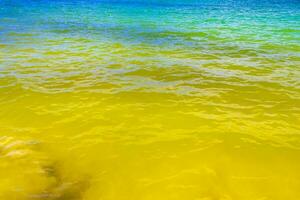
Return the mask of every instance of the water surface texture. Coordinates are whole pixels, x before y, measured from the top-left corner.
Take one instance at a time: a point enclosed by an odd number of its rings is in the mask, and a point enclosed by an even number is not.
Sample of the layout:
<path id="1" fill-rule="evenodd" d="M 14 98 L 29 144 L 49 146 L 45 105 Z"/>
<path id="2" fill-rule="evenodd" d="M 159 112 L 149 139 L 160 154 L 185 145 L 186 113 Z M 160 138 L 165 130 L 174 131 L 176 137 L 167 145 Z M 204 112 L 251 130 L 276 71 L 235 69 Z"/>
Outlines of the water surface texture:
<path id="1" fill-rule="evenodd" d="M 135 1 L 57 0 L 0 0 L 0 200 L 300 200 L 300 2 L 296 0 L 139 0 Z"/>

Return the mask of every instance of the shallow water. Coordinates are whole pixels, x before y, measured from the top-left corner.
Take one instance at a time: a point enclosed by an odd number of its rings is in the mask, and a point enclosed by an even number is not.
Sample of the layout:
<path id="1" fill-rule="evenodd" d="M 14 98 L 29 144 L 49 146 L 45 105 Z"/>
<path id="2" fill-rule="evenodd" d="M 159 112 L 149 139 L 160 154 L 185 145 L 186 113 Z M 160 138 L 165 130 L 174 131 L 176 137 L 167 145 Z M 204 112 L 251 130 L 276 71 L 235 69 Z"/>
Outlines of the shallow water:
<path id="1" fill-rule="evenodd" d="M 300 199 L 300 56 L 300 1 L 243 0 L 233 1 L 190 1 L 186 0 L 164 1 L 62 1 L 0 0 L 0 200 L 29 200 L 36 199 L 65 200 L 258 200 L 296 200 Z"/>

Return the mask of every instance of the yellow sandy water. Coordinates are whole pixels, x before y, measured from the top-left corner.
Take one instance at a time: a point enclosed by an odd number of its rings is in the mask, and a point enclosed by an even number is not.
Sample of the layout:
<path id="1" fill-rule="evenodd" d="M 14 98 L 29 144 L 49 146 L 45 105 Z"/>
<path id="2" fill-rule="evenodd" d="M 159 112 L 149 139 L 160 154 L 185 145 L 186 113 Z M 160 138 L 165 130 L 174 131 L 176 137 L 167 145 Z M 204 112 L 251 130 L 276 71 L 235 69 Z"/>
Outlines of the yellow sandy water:
<path id="1" fill-rule="evenodd" d="M 38 33 L 11 31 L 5 35 L 6 39 L 0 46 L 0 200 L 30 200 L 35 199 L 68 200 L 300 200 L 300 116 L 299 101 L 300 97 L 298 56 L 292 53 L 299 52 L 299 46 L 261 43 L 247 48 L 221 37 L 208 38 L 215 33 L 210 29 L 206 33 L 198 32 L 187 34 L 187 38 L 205 38 L 213 43 L 202 43 L 196 49 L 192 46 L 158 45 L 154 43 L 137 43 L 114 40 L 103 40 L 89 36 L 71 35 L 74 32 Z M 244 38 L 247 45 L 252 42 Z"/>

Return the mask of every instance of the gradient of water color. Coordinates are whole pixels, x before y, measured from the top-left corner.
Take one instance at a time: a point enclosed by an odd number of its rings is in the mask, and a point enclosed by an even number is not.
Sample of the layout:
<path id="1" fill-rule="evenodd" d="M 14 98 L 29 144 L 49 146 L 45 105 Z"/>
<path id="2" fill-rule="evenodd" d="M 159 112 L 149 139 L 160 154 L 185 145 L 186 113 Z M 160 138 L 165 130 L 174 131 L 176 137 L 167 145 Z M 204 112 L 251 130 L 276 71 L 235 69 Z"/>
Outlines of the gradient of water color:
<path id="1" fill-rule="evenodd" d="M 0 0 L 0 200 L 296 200 L 300 199 L 300 3 L 296 0 L 208 0 L 140 1 L 44 0 Z"/>

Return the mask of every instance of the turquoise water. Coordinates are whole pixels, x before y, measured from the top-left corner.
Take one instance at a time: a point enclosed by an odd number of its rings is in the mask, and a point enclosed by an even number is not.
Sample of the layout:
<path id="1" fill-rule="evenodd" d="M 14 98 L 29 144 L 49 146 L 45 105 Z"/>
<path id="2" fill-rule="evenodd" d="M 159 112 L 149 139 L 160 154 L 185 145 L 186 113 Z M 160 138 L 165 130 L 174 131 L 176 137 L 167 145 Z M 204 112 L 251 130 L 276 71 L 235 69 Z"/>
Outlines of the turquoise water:
<path id="1" fill-rule="evenodd" d="M 34 199 L 67 200 L 178 200 L 296 200 L 300 199 L 300 29 L 300 2 L 296 0 L 238 0 L 234 1 L 208 0 L 139 1 L 46 0 L 0 0 L 0 200 L 30 200 Z"/>

